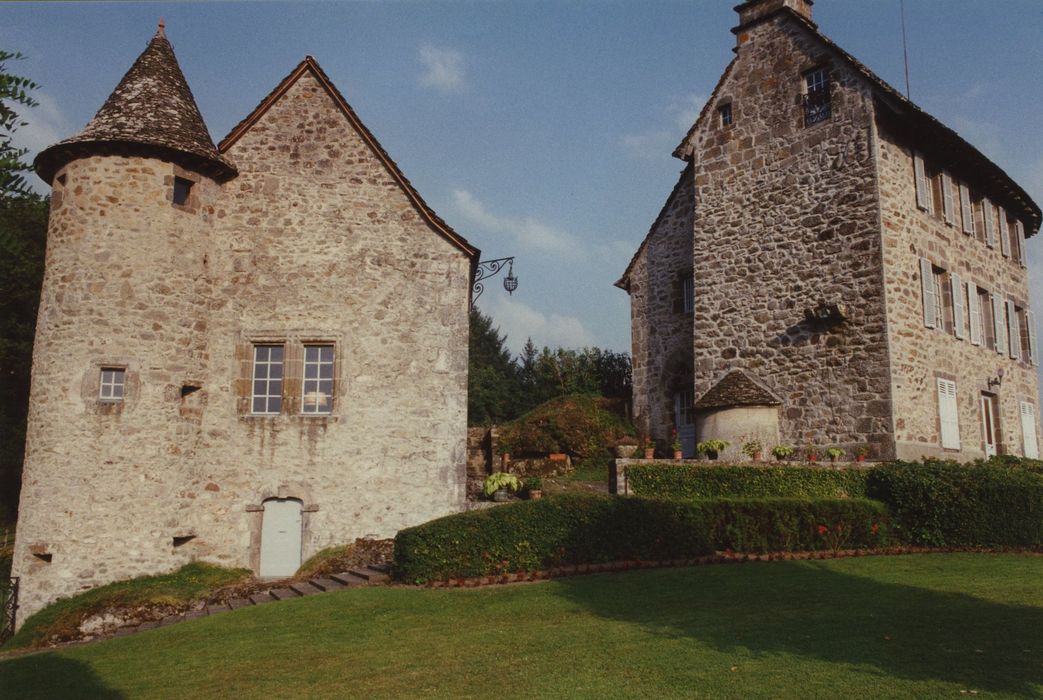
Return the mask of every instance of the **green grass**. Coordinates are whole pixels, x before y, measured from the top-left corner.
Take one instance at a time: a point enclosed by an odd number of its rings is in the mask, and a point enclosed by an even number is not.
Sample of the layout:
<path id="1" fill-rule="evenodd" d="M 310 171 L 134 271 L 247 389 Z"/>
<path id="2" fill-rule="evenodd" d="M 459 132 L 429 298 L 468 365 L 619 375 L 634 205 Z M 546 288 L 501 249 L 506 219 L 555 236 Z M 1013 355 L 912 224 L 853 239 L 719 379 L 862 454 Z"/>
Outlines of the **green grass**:
<path id="1" fill-rule="evenodd" d="M 169 608 L 169 612 L 187 609 L 192 602 L 205 596 L 216 588 L 238 582 L 250 576 L 250 571 L 243 569 L 230 569 L 202 563 L 191 563 L 170 574 L 142 577 L 110 584 L 56 602 L 28 618 L 16 634 L 3 648 L 8 649 L 31 646 L 50 639 L 60 640 L 74 638 L 81 622 L 97 612 L 111 608 L 147 605 Z"/>
<path id="2" fill-rule="evenodd" d="M 1007 555 L 940 555 L 858 558 L 810 562 L 777 562 L 576 577 L 537 584 L 469 590 L 357 589 L 227 613 L 119 639 L 0 662 L 0 687 L 11 698 L 123 698 L 418 697 L 719 698 L 958 697 L 963 690 L 994 698 L 1039 697 L 1043 690 L 1043 558 Z"/>

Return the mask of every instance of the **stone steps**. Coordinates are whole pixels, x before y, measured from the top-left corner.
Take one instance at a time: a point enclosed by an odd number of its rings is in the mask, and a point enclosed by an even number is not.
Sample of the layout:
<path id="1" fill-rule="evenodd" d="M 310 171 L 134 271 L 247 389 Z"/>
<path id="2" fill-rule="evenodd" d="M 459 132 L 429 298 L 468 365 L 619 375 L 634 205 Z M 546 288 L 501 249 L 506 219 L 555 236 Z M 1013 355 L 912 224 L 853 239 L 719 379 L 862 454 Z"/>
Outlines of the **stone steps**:
<path id="1" fill-rule="evenodd" d="M 269 603 L 315 595 L 350 588 L 382 584 L 389 581 L 390 566 L 386 564 L 373 564 L 368 566 L 352 568 L 347 571 L 299 582 L 286 583 L 277 587 L 242 598 L 233 599 L 225 603 L 216 603 L 210 604 L 201 609 L 166 617 L 161 620 L 147 621 L 139 624 L 119 628 L 107 636 L 120 637 L 158 627 L 163 627 L 183 621 Z"/>

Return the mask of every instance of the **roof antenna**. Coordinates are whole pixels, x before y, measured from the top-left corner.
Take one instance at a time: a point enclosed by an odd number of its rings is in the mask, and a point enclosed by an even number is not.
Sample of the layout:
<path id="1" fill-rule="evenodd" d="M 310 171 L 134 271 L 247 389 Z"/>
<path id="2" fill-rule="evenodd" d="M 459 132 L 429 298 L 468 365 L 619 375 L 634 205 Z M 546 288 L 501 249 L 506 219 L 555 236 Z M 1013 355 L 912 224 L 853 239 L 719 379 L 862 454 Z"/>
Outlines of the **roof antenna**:
<path id="1" fill-rule="evenodd" d="M 904 65 L 906 89 L 906 97 L 911 100 L 909 73 L 909 67 L 906 30 L 905 13 L 904 0 L 900 0 L 901 23 Z"/>
<path id="2" fill-rule="evenodd" d="M 165 22 L 161 16 L 159 20 L 157 34 L 161 36 L 165 37 Z"/>

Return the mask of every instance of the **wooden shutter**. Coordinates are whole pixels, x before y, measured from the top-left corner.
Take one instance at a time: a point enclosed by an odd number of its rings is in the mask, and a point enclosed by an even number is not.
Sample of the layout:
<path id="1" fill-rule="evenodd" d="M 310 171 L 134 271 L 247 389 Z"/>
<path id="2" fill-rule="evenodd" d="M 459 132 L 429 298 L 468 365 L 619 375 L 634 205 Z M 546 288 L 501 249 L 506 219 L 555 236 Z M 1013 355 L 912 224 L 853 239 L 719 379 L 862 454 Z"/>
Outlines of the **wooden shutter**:
<path id="1" fill-rule="evenodd" d="M 962 229 L 966 234 L 974 235 L 974 230 L 973 209 L 971 201 L 969 189 L 967 185 L 960 183 L 960 190 L 961 213 L 962 225 Z"/>
<path id="2" fill-rule="evenodd" d="M 939 411 L 941 434 L 941 444 L 943 448 L 952 449 L 960 449 L 960 443 L 958 409 L 956 397 L 956 382 L 938 378 L 937 382 Z"/>
<path id="3" fill-rule="evenodd" d="M 1028 334 L 1028 345 L 1029 359 L 1033 365 L 1038 365 L 1039 361 L 1036 333 L 1036 329 L 1033 312 L 1029 310 L 1025 311 Z"/>
<path id="4" fill-rule="evenodd" d="M 1008 336 L 1009 354 L 1012 359 L 1020 359 L 1021 352 L 1020 329 L 1018 318 L 1014 302 L 1007 299 L 1005 303 L 1006 309 Z"/>
<path id="5" fill-rule="evenodd" d="M 965 315 L 964 288 L 959 275 L 950 272 L 950 287 L 952 298 L 953 326 L 953 331 L 956 338 L 961 339 L 965 339 Z"/>
<path id="6" fill-rule="evenodd" d="M 979 346 L 982 344 L 983 331 L 982 319 L 982 315 L 977 287 L 973 283 L 967 282 L 967 287 L 968 305 L 970 325 L 970 341 L 972 345 Z"/>
<path id="7" fill-rule="evenodd" d="M 943 172 L 941 177 L 942 191 L 943 214 L 945 223 L 951 226 L 955 224 L 955 220 L 954 201 L 952 189 L 952 178 L 947 172 Z"/>
<path id="8" fill-rule="evenodd" d="M 936 319 L 936 295 L 939 290 L 935 290 L 934 283 L 934 276 L 931 262 L 925 258 L 920 258 L 920 268 L 922 288 L 923 308 L 924 325 L 929 328 L 935 328 L 940 319 Z"/>
<path id="9" fill-rule="evenodd" d="M 1022 222 L 1019 220 L 1015 222 L 1016 242 L 1019 261 L 1022 267 L 1027 267 L 1025 244 L 1025 240 L 1024 227 Z"/>
<path id="10" fill-rule="evenodd" d="M 1032 403 L 1023 401 L 1020 405 L 1020 411 L 1023 436 L 1023 453 L 1026 458 L 1033 459 L 1038 459 L 1039 455 L 1036 425 L 1036 419 L 1034 407 Z"/>
<path id="11" fill-rule="evenodd" d="M 1001 252 L 1003 256 L 1010 257 L 1011 253 L 1011 247 L 1010 234 L 1005 209 L 1002 207 L 998 207 L 999 217 L 1000 234 Z"/>
<path id="12" fill-rule="evenodd" d="M 995 347 L 996 352 L 1000 354 L 1006 354 L 1007 350 L 1006 345 L 1006 327 L 1004 306 L 1003 301 L 1000 295 L 992 292 L 991 297 L 993 316 Z"/>
<path id="13" fill-rule="evenodd" d="M 915 183 L 916 203 L 919 208 L 926 211 L 931 211 L 931 204 L 930 200 L 931 196 L 926 175 L 924 159 L 918 153 L 914 153 L 914 165 Z"/>
<path id="14" fill-rule="evenodd" d="M 988 198 L 983 198 L 982 203 L 983 220 L 985 228 L 986 242 L 989 247 L 995 247 L 996 241 L 996 235 L 994 223 L 993 206 Z"/>

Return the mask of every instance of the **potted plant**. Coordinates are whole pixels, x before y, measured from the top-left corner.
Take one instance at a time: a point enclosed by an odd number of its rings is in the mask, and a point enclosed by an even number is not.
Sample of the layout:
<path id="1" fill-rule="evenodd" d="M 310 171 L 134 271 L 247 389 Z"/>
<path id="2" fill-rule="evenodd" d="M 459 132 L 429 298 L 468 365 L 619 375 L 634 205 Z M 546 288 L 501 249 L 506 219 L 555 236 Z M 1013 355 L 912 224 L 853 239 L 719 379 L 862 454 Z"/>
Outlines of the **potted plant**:
<path id="1" fill-rule="evenodd" d="M 779 461 L 785 460 L 792 456 L 795 451 L 793 447 L 786 445 L 778 445 L 773 447 L 771 451 L 773 456 Z"/>
<path id="2" fill-rule="evenodd" d="M 808 462 L 817 462 L 818 458 L 818 448 L 810 443 L 807 443 L 804 450 L 805 456 Z"/>
<path id="3" fill-rule="evenodd" d="M 673 459 L 679 461 L 683 458 L 683 447 L 678 435 L 676 428 L 672 432 L 672 437 L 671 448 L 673 452 Z"/>
<path id="4" fill-rule="evenodd" d="M 542 478 L 538 476 L 525 478 L 524 483 L 525 489 L 529 499 L 536 500 L 542 498 Z"/>
<path id="5" fill-rule="evenodd" d="M 760 461 L 763 448 L 761 443 L 758 439 L 753 439 L 743 444 L 742 450 L 745 455 L 753 461 Z"/>
<path id="6" fill-rule="evenodd" d="M 837 447 L 831 447 L 825 450 L 825 455 L 829 458 L 831 463 L 835 464 L 838 458 L 842 457 L 847 453 L 844 449 Z"/>
<path id="7" fill-rule="evenodd" d="M 504 502 L 510 499 L 510 493 L 518 491 L 521 486 L 521 483 L 516 475 L 503 472 L 493 472 L 484 480 L 483 490 L 486 496 L 497 502 Z"/>
<path id="8" fill-rule="evenodd" d="M 633 437 L 628 435 L 625 435 L 618 440 L 615 449 L 617 458 L 627 459 L 633 458 L 638 448 L 637 440 Z"/>
<path id="9" fill-rule="evenodd" d="M 857 462 L 864 462 L 869 453 L 869 446 L 864 444 L 859 446 L 856 450 L 855 455 Z"/>
<path id="10" fill-rule="evenodd" d="M 645 437 L 642 442 L 643 446 L 644 459 L 654 459 L 655 445 L 654 441 L 649 437 Z"/>
<path id="11" fill-rule="evenodd" d="M 716 460 L 720 452 L 727 448 L 730 443 L 726 441 L 717 439 L 711 439 L 699 443 L 695 448 L 698 452 L 706 455 L 709 460 Z"/>

